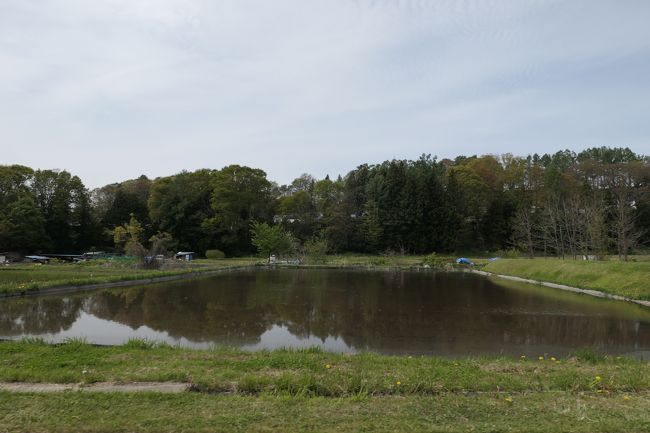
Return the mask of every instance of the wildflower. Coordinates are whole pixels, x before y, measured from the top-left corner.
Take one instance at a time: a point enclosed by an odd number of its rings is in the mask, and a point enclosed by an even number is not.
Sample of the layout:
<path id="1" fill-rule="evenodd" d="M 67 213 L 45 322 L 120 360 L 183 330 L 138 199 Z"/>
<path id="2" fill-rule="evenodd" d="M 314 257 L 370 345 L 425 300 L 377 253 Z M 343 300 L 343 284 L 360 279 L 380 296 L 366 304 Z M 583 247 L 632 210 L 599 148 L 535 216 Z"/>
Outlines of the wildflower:
<path id="1" fill-rule="evenodd" d="M 324 368 L 325 367 L 327 369 L 331 369 L 331 365 L 329 364 L 325 364 Z"/>
<path id="2" fill-rule="evenodd" d="M 601 382 L 602 378 L 601 376 L 597 376 L 596 375 L 595 380 L 599 382 L 600 380 Z"/>
<path id="3" fill-rule="evenodd" d="M 554 357 L 551 357 L 550 359 L 551 361 L 555 361 L 558 360 Z"/>
<path id="4" fill-rule="evenodd" d="M 394 383 L 398 386 L 401 385 L 401 381 L 397 380 L 399 381 L 397 381 Z"/>
<path id="5" fill-rule="evenodd" d="M 543 361 L 544 359 L 544 357 L 543 356 L 539 356 L 538 359 L 538 360 Z"/>
<path id="6" fill-rule="evenodd" d="M 509 404 L 512 404 L 513 402 L 513 401 L 512 397 L 508 396 L 504 398 L 504 401 Z"/>
<path id="7" fill-rule="evenodd" d="M 623 400 L 630 400 L 630 399 L 629 395 L 624 395 L 623 398 Z"/>
<path id="8" fill-rule="evenodd" d="M 453 365 L 457 367 L 459 366 L 459 363 L 458 362 L 454 362 Z"/>
<path id="9" fill-rule="evenodd" d="M 86 374 L 88 372 L 85 368 L 83 371 L 82 369 L 82 374 Z"/>
<path id="10" fill-rule="evenodd" d="M 522 360 L 526 360 L 526 356 L 525 355 L 521 355 L 520 358 Z"/>

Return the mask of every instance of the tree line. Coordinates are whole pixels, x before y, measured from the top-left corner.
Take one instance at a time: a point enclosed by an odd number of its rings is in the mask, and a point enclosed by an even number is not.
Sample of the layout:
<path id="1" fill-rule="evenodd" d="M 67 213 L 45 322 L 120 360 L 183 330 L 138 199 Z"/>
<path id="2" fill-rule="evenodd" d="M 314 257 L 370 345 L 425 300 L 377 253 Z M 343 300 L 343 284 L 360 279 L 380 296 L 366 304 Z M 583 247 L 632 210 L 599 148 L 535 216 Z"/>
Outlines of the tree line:
<path id="1" fill-rule="evenodd" d="M 124 249 L 128 242 L 165 244 L 167 248 L 193 251 L 220 250 L 230 257 L 256 252 L 250 226 L 262 224 L 287 232 L 298 246 L 318 245 L 330 252 L 386 253 L 479 252 L 515 249 L 530 255 L 569 257 L 615 253 L 625 259 L 630 252 L 650 242 L 650 159 L 627 148 L 601 147 L 577 153 L 568 150 L 550 154 L 524 156 L 502 155 L 466 156 L 439 160 L 426 154 L 416 160 L 392 160 L 377 164 L 362 164 L 342 177 L 318 179 L 304 173 L 286 186 L 270 181 L 263 170 L 234 164 L 218 170 L 204 169 L 153 179 L 142 177 L 88 191 L 79 178 L 65 171 L 37 170 L 18 165 L 0 166 L 0 250 L 28 252 L 75 252 Z"/>

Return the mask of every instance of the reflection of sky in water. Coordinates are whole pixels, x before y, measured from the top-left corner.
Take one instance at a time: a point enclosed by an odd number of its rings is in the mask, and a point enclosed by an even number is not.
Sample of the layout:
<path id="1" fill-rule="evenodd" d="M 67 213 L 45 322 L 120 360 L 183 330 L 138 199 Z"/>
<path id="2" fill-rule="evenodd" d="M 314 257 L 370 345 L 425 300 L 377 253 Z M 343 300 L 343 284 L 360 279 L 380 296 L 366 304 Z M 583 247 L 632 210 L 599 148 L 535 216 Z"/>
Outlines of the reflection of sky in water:
<path id="1" fill-rule="evenodd" d="M 123 344 L 132 338 L 137 338 L 146 339 L 159 342 L 166 342 L 172 345 L 180 344 L 181 346 L 202 347 L 210 347 L 210 344 L 193 343 L 184 338 L 177 339 L 172 337 L 166 332 L 162 332 L 156 331 L 146 326 L 141 326 L 137 329 L 112 321 L 102 319 L 81 310 L 77 319 L 69 329 L 63 330 L 57 333 L 50 333 L 31 335 L 41 337 L 50 342 L 61 342 L 69 338 L 84 338 L 90 343 L 105 345 L 116 345 Z"/>
<path id="2" fill-rule="evenodd" d="M 350 348 L 341 338 L 328 336 L 324 340 L 320 338 L 311 336 L 307 338 L 299 338 L 294 335 L 284 326 L 273 325 L 271 329 L 263 333 L 260 337 L 260 342 L 253 345 L 245 345 L 241 348 L 248 350 L 253 350 L 274 349 L 283 347 L 288 348 L 308 348 L 314 346 L 318 346 L 327 351 L 342 352 L 357 352 L 352 348 Z"/>
<path id="3" fill-rule="evenodd" d="M 70 328 L 59 332 L 34 335 L 26 335 L 18 337 L 37 336 L 54 343 L 61 342 L 69 338 L 83 338 L 90 343 L 104 345 L 118 345 L 126 343 L 129 339 L 137 338 L 194 348 L 209 348 L 219 344 L 218 340 L 213 343 L 191 341 L 183 337 L 179 338 L 172 337 L 166 332 L 157 331 L 145 326 L 141 326 L 136 329 L 113 321 L 101 319 L 91 314 L 81 311 L 77 319 Z M 281 348 L 306 348 L 318 346 L 327 351 L 344 352 L 357 352 L 353 348 L 349 347 L 341 338 L 328 336 L 325 340 L 312 336 L 301 338 L 294 335 L 284 326 L 273 325 L 272 328 L 261 334 L 259 343 L 238 346 L 245 350 L 271 350 Z M 17 337 L 2 336 L 3 339 L 17 339 Z"/>

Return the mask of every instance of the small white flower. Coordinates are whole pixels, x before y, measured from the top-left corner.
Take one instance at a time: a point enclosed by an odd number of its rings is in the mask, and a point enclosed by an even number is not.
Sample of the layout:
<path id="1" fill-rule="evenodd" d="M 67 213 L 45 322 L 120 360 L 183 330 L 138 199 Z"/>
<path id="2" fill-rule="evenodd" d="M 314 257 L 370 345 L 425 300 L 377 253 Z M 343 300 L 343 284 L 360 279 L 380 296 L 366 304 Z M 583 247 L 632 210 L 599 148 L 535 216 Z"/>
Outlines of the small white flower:
<path id="1" fill-rule="evenodd" d="M 86 374 L 88 372 L 85 368 L 83 371 L 82 369 L 82 374 Z"/>

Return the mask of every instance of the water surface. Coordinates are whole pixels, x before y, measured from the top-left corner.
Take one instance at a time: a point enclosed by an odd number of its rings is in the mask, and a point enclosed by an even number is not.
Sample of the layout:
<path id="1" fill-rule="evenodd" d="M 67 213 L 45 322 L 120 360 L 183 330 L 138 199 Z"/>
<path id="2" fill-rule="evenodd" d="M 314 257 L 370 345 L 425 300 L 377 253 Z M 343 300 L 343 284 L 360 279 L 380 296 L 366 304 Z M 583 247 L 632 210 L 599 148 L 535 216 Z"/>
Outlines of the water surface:
<path id="1" fill-rule="evenodd" d="M 51 341 L 60 341 L 70 337 L 84 337 L 90 342 L 101 344 L 120 344 L 133 337 L 142 337 L 190 347 L 208 347 L 216 344 L 255 349 L 320 346 L 328 350 L 347 352 L 366 350 L 390 354 L 431 354 L 447 356 L 482 355 L 537 355 L 546 353 L 561 357 L 578 348 L 589 347 L 604 353 L 643 356 L 650 353 L 650 310 L 626 303 L 599 299 L 523 283 L 505 282 L 467 273 L 439 273 L 427 271 L 378 271 L 311 269 L 241 270 L 207 278 L 59 296 L 7 300 L 0 302 L 0 338 L 19 338 L 23 336 L 41 336 Z"/>

